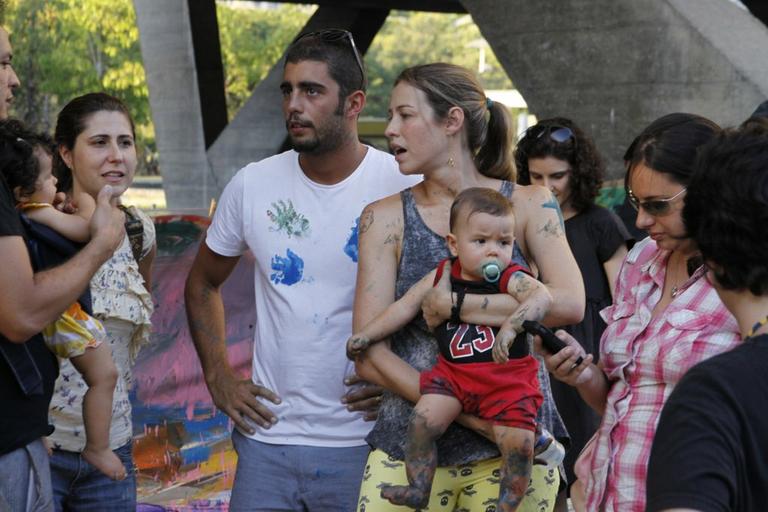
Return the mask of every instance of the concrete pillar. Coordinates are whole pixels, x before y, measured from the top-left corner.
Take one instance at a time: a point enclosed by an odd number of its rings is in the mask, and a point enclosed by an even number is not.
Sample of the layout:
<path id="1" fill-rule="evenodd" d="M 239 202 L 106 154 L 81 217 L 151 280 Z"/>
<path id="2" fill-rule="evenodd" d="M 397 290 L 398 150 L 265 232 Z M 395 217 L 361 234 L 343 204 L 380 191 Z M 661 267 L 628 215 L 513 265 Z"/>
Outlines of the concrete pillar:
<path id="1" fill-rule="evenodd" d="M 170 209 L 207 208 L 211 198 L 218 195 L 218 188 L 214 182 L 207 159 L 198 85 L 187 0 L 134 0 L 142 54 L 149 89 L 150 101 L 167 204 Z"/>
<path id="2" fill-rule="evenodd" d="M 748 116 L 760 102 L 768 98 L 768 29 L 738 3 L 722 0 L 505 0 L 505 9 L 498 9 L 498 0 L 462 0 L 514 83 L 522 93 L 532 112 L 539 118 L 562 115 L 573 119 L 594 137 L 609 166 L 610 179 L 623 176 L 622 156 L 629 143 L 649 122 L 664 114 L 677 111 L 699 113 L 725 126 L 736 124 Z"/>

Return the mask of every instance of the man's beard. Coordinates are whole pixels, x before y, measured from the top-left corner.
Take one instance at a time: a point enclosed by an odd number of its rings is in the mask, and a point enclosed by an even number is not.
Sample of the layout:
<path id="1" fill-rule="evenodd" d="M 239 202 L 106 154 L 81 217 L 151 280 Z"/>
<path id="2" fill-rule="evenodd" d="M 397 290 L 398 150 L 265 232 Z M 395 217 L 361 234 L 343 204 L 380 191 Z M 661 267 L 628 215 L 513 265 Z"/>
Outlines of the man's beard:
<path id="1" fill-rule="evenodd" d="M 296 139 L 289 134 L 289 138 L 295 151 L 302 153 L 314 154 L 314 155 L 326 153 L 334 150 L 341 146 L 347 135 L 343 122 L 343 116 L 334 113 L 324 124 L 318 127 L 317 125 L 309 125 L 315 132 L 314 137 L 300 139 Z"/>

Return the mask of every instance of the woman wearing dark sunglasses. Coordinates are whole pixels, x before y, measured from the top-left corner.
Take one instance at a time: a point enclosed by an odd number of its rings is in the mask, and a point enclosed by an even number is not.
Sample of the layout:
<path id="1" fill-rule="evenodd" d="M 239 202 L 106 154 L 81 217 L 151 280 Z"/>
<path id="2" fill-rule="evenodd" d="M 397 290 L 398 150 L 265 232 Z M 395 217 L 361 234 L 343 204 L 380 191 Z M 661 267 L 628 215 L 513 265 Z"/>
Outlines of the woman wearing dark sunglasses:
<path id="1" fill-rule="evenodd" d="M 514 154 L 518 174 L 517 183 L 523 185 L 536 184 L 550 189 L 557 200 L 563 215 L 567 240 L 581 271 L 586 291 L 585 313 L 582 322 L 563 328 L 580 341 L 586 352 L 597 356 L 599 341 L 606 325 L 598 312 L 612 304 L 612 295 L 620 267 L 627 253 L 627 244 L 632 238 L 619 218 L 611 211 L 594 203 L 602 183 L 604 163 L 593 142 L 570 119 L 558 117 L 543 120 L 528 129 L 519 140 Z M 555 381 L 552 385 L 553 395 L 571 437 L 571 446 L 564 461 L 569 483 L 574 481 L 573 466 L 576 457 L 599 424 L 601 418 L 581 399 L 574 387 Z M 565 506 L 563 493 L 560 502 Z"/>
<path id="2" fill-rule="evenodd" d="M 571 494 L 577 510 L 616 512 L 645 511 L 645 482 L 651 443 L 662 407 L 667 397 L 684 373 L 695 364 L 731 348 L 738 343 L 738 327 L 733 317 L 725 308 L 711 284 L 704 278 L 705 270 L 695 244 L 687 235 L 681 214 L 687 186 L 691 179 L 698 150 L 721 132 L 720 127 L 706 119 L 692 114 L 670 114 L 657 120 L 641 133 L 628 157 L 627 193 L 638 210 L 637 226 L 648 231 L 650 236 L 633 247 L 620 270 L 613 306 L 600 312 L 608 325 L 601 339 L 599 366 L 595 365 L 573 337 L 560 330 L 558 336 L 572 346 L 545 358 L 549 370 L 559 380 L 576 387 L 580 394 L 603 418 L 598 431 L 582 452 L 575 464 L 576 481 Z M 582 364 L 576 364 L 579 355 L 585 356 Z"/>

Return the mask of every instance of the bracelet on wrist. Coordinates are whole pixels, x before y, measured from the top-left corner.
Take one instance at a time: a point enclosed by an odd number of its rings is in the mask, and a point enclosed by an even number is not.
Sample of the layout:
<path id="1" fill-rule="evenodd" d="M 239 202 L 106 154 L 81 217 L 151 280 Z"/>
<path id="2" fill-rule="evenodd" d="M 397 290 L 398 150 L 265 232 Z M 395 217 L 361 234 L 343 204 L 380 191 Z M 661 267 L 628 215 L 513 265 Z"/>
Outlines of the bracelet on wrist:
<path id="1" fill-rule="evenodd" d="M 464 300 L 466 290 L 463 288 L 459 288 L 456 293 L 456 302 L 452 305 L 451 312 L 451 316 L 450 321 L 455 324 L 460 324 L 461 322 L 460 314 L 462 305 Z M 453 293 L 452 298 L 453 300 Z"/>

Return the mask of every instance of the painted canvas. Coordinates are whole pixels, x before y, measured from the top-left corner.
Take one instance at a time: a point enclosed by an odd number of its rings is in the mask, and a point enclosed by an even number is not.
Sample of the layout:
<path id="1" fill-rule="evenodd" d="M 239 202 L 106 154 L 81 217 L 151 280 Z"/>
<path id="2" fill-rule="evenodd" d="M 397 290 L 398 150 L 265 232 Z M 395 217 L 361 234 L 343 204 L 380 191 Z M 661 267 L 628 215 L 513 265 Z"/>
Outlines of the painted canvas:
<path id="1" fill-rule="evenodd" d="M 134 369 L 134 388 L 132 392 L 134 436 L 134 456 L 137 469 L 140 511 L 172 511 L 227 510 L 237 457 L 230 443 L 231 422 L 224 414 L 216 410 L 203 380 L 200 365 L 188 330 L 184 302 L 184 283 L 208 223 L 206 217 L 165 215 L 154 218 L 157 231 L 158 252 L 153 272 L 153 297 L 156 307 L 153 317 L 152 344 L 141 351 Z M 250 375 L 254 315 L 253 264 L 250 254 L 245 254 L 223 288 L 227 323 L 227 343 L 231 365 L 245 377 Z"/>

